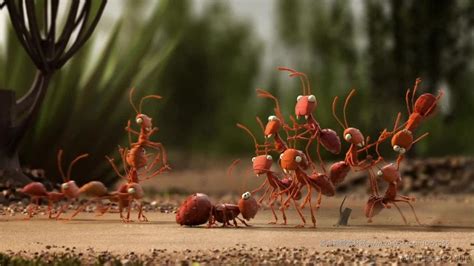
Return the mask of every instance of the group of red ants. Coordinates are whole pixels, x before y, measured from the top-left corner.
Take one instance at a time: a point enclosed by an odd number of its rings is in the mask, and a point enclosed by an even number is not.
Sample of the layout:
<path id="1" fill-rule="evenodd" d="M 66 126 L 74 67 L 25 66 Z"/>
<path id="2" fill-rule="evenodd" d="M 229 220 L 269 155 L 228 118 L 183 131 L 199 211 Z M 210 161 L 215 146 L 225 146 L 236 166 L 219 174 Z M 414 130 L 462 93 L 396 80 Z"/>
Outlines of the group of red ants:
<path id="1" fill-rule="evenodd" d="M 320 206 L 323 195 L 330 197 L 335 195 L 335 187 L 342 182 L 350 171 L 366 171 L 369 179 L 371 193 L 364 210 L 365 214 L 369 221 L 384 208 L 391 208 L 392 204 L 400 213 L 405 223 L 407 221 L 397 204 L 399 202 L 407 203 L 413 211 L 416 221 L 421 224 L 411 203 L 415 198 L 397 194 L 398 187 L 402 180 L 399 169 L 400 164 L 413 145 L 428 135 L 428 132 L 415 139 L 414 132 L 424 120 L 433 114 L 442 95 L 442 91 L 436 96 L 430 93 L 424 93 L 416 99 L 416 95 L 421 79 L 416 80 L 413 90 L 408 89 L 405 96 L 408 114 L 408 118 L 405 123 L 400 123 L 401 113 L 398 113 L 392 130 L 383 129 L 377 140 L 371 143 L 369 137 L 365 138 L 361 131 L 354 127 L 350 127 L 347 118 L 346 112 L 350 99 L 355 95 L 355 89 L 351 90 L 345 101 L 343 109 L 343 121 L 336 115 L 338 96 L 334 98 L 332 105 L 333 116 L 343 129 L 343 139 L 350 144 L 343 161 L 335 162 L 327 169 L 320 153 L 320 146 L 334 154 L 339 154 L 341 150 L 341 140 L 335 131 L 329 128 L 322 129 L 313 113 L 317 107 L 317 99 L 311 92 L 309 80 L 304 73 L 285 67 L 279 67 L 278 70 L 288 72 L 290 77 L 300 79 L 304 93 L 297 97 L 295 108 L 295 117 L 291 114 L 288 123 L 282 114 L 278 99 L 267 91 L 257 88 L 257 97 L 268 98 L 275 102 L 274 115 L 269 116 L 266 125 L 257 117 L 257 121 L 262 129 L 265 139 L 264 144 L 259 144 L 256 138 L 248 128 L 240 124 L 236 125 L 245 130 L 252 138 L 255 144 L 255 155 L 252 159 L 254 172 L 257 176 L 266 175 L 265 181 L 256 189 L 252 193 L 265 189 L 263 194 L 257 202 L 261 203 L 266 197 L 274 217 L 273 223 L 277 223 L 278 219 L 274 209 L 274 203 L 279 200 L 284 224 L 288 223 L 285 212 L 292 202 L 303 223 L 299 227 L 305 226 L 306 221 L 301 210 L 309 203 L 312 225 L 316 227 L 316 219 L 315 212 Z M 391 138 L 391 147 L 398 155 L 396 162 L 390 163 L 385 161 L 379 150 L 379 145 Z M 283 177 L 279 178 L 277 173 L 271 170 L 273 158 L 269 153 L 275 153 L 279 155 L 279 165 L 282 171 Z M 312 160 L 310 154 L 311 144 L 315 142 L 317 146 L 316 151 L 319 162 L 319 169 Z M 387 183 L 387 188 L 384 194 L 380 194 L 378 184 L 379 179 Z M 313 208 L 312 191 L 318 191 L 316 204 Z M 300 205 L 301 194 L 303 188 L 306 188 L 306 195 Z M 369 154 L 369 148 L 375 148 L 376 158 Z M 304 122 L 298 123 L 300 117 L 304 117 Z M 286 140 L 282 137 L 281 131 L 285 132 Z M 304 150 L 297 149 L 304 146 Z M 363 154 L 365 158 L 359 159 Z"/>
<path id="2" fill-rule="evenodd" d="M 401 112 L 397 114 L 392 130 L 384 129 L 372 144 L 369 137 L 365 137 L 359 129 L 349 126 L 346 113 L 349 102 L 356 92 L 353 88 L 346 98 L 343 107 L 343 121 L 336 114 L 338 96 L 334 98 L 332 105 L 333 116 L 343 129 L 343 139 L 350 144 L 343 161 L 333 163 L 328 170 L 320 153 L 321 146 L 332 154 L 341 153 L 341 141 L 334 129 L 326 128 L 322 129 L 314 115 L 318 103 L 315 95 L 311 94 L 310 82 L 306 74 L 286 67 L 279 67 L 278 70 L 290 73 L 288 77 L 300 79 L 304 93 L 296 98 L 295 115 L 289 115 L 289 121 L 285 120 L 280 108 L 279 100 L 269 92 L 262 89 L 257 89 L 257 97 L 272 99 L 275 105 L 274 114 L 269 116 L 266 125 L 257 117 L 257 121 L 264 135 L 264 142 L 260 144 L 254 134 L 243 124 L 236 124 L 251 136 L 255 145 L 255 155 L 252 159 L 253 172 L 258 176 L 266 176 L 264 182 L 253 191 L 244 193 L 237 204 L 212 204 L 207 195 L 199 193 L 189 196 L 180 207 L 176 215 L 177 224 L 192 226 L 207 223 L 211 226 L 219 222 L 224 226 L 229 226 L 231 221 L 238 227 L 236 219 L 244 224 L 256 215 L 260 206 L 266 199 L 274 217 L 273 225 L 279 222 L 274 205 L 278 200 L 284 224 L 288 224 L 285 210 L 293 204 L 302 222 L 298 227 L 304 227 L 307 223 L 302 211 L 309 204 L 312 226 L 316 227 L 316 212 L 320 206 L 323 195 L 330 197 L 335 195 L 337 185 L 342 182 L 350 171 L 365 171 L 368 175 L 371 193 L 365 207 L 365 214 L 369 221 L 383 209 L 393 206 L 398 210 L 405 223 L 408 222 L 396 203 L 403 202 L 409 205 L 418 224 L 421 224 L 411 203 L 415 198 L 398 194 L 398 188 L 402 179 L 398 168 L 413 145 L 428 135 L 428 132 L 415 138 L 415 131 L 425 119 L 433 115 L 443 94 L 441 90 L 437 96 L 427 92 L 417 97 L 416 95 L 421 79 L 417 79 L 412 90 L 408 89 L 405 95 L 408 117 L 405 122 L 401 123 Z M 129 96 L 131 104 L 137 114 L 135 120 L 140 127 L 140 131 L 133 130 L 129 119 L 126 129 L 129 139 L 129 148 L 118 147 L 123 166 L 123 174 L 111 158 L 107 158 L 117 175 L 127 180 L 115 191 L 109 192 L 104 184 L 98 181 L 92 181 L 80 187 L 70 178 L 72 166 L 88 154 L 80 155 L 72 161 L 65 176 L 61 166 L 62 150 L 58 154 L 58 162 L 59 170 L 64 181 L 59 192 L 49 192 L 42 183 L 32 182 L 20 190 L 31 197 L 32 203 L 28 208 L 29 219 L 34 215 L 40 199 L 46 199 L 48 203 L 49 217 L 59 219 L 62 213 L 71 205 L 72 201 L 81 198 L 87 198 L 86 202 L 80 205 L 68 219 L 72 219 L 88 205 L 92 203 L 98 203 L 98 216 L 108 211 L 111 202 L 117 203 L 121 219 L 125 222 L 131 222 L 130 213 L 134 201 L 138 206 L 138 221 L 147 221 L 142 209 L 142 199 L 144 195 L 140 182 L 171 170 L 167 161 L 166 152 L 162 144 L 149 139 L 158 129 L 152 125 L 152 118 L 142 113 L 142 106 L 145 99 L 161 99 L 158 95 L 143 96 L 137 109 L 132 100 L 133 88 Z M 395 162 L 387 163 L 379 151 L 379 146 L 391 138 L 391 146 L 398 156 Z M 273 162 L 272 153 L 277 154 L 281 174 L 272 170 Z M 310 152 L 315 142 L 319 165 L 313 162 Z M 378 182 L 382 181 L 387 183 L 385 193 L 380 195 Z M 53 208 L 54 204 L 66 198 L 66 202 L 57 209 Z M 257 201 L 252 195 L 260 191 L 264 191 Z M 315 206 L 312 201 L 313 191 L 318 193 Z M 132 143 L 132 134 L 138 135 L 138 140 Z M 368 153 L 373 147 L 376 157 Z M 109 205 L 102 205 L 105 199 L 109 200 Z M 302 199 L 302 192 L 306 187 L 306 195 Z M 122 214 L 127 208 L 127 215 Z M 146 152 L 152 148 L 151 154 Z M 240 213 L 244 219 L 239 218 Z"/>
<path id="3" fill-rule="evenodd" d="M 275 105 L 274 114 L 269 116 L 266 125 L 257 117 L 257 121 L 261 128 L 264 136 L 264 144 L 259 144 L 254 134 L 243 124 L 236 124 L 251 136 L 255 145 L 255 155 L 252 159 L 253 171 L 258 177 L 265 176 L 264 182 L 253 191 L 244 193 L 238 205 L 228 205 L 227 219 L 232 219 L 241 212 L 246 220 L 255 216 L 254 205 L 261 204 L 266 199 L 274 217 L 272 224 L 279 222 L 274 206 L 278 200 L 283 220 L 283 224 L 287 224 L 286 209 L 293 204 L 302 222 L 298 227 L 304 227 L 307 222 L 301 210 L 309 204 L 312 226 L 316 227 L 316 212 L 320 206 L 323 195 L 330 197 L 335 195 L 337 185 L 343 182 L 350 170 L 367 172 L 371 192 L 364 211 L 369 222 L 383 209 L 394 205 L 407 225 L 407 220 L 396 203 L 402 202 L 409 205 L 418 224 L 421 224 L 411 203 L 415 198 L 398 194 L 398 188 L 402 180 L 399 167 L 405 156 L 415 143 L 426 137 L 428 133 L 423 134 L 415 139 L 414 132 L 424 120 L 433 114 L 442 95 L 442 91 L 436 96 L 430 93 L 424 93 L 416 99 L 416 95 L 421 79 L 416 80 L 413 90 L 408 89 L 405 95 L 408 114 L 406 122 L 400 123 L 402 113 L 398 113 L 392 129 L 384 129 L 372 144 L 369 137 L 365 138 L 359 129 L 349 126 L 346 110 L 356 90 L 351 90 L 344 102 L 342 121 L 336 113 L 338 97 L 334 98 L 332 105 L 333 116 L 343 129 L 343 139 L 350 144 L 344 160 L 334 163 L 327 169 L 320 153 L 321 146 L 332 154 L 341 153 L 341 140 L 333 129 L 321 127 L 313 114 L 318 104 L 315 95 L 311 94 L 309 80 L 304 73 L 285 67 L 279 67 L 280 71 L 289 72 L 290 77 L 300 79 L 304 93 L 296 98 L 295 116 L 290 115 L 288 123 L 281 111 L 278 99 L 270 93 L 262 89 L 257 89 L 257 97 L 272 99 Z M 206 195 L 196 194 L 188 198 L 177 216 L 178 223 L 188 225 L 204 223 L 205 219 L 199 215 L 200 210 L 196 206 L 210 206 Z M 387 163 L 379 151 L 379 146 L 391 138 L 391 147 L 398 155 L 395 163 Z M 252 204 L 242 204 L 245 199 L 252 199 L 251 195 L 260 191 L 264 191 L 259 200 Z M 316 142 L 316 151 L 319 162 L 319 167 L 311 160 L 310 151 L 314 142 Z M 272 171 L 273 159 L 271 153 L 277 154 L 281 173 Z M 385 194 L 380 194 L 378 184 L 380 180 L 387 183 Z M 318 192 L 315 206 L 313 206 L 312 199 L 314 190 Z M 375 149 L 376 158 L 368 153 L 371 148 Z M 306 195 L 302 200 L 302 192 L 306 187 Z M 223 226 L 230 224 L 223 218 Z M 203 212 L 208 212 L 212 207 L 206 207 Z M 226 204 L 220 205 L 221 209 L 225 210 Z M 304 116 L 303 123 L 298 122 Z M 286 139 L 281 136 L 283 131 Z M 304 146 L 304 150 L 297 149 Z"/>
<path id="4" fill-rule="evenodd" d="M 140 128 L 139 132 L 133 129 L 129 120 L 125 129 L 128 134 L 129 142 L 129 147 L 118 147 L 123 166 L 122 172 L 116 165 L 113 158 L 106 157 L 116 174 L 127 181 L 119 186 L 116 191 L 109 191 L 101 181 L 91 181 L 79 187 L 70 177 L 73 165 L 80 160 L 88 156 L 88 154 L 79 155 L 70 164 L 65 175 L 62 166 L 62 157 L 63 151 L 59 150 L 57 157 L 58 166 L 63 182 L 60 186 L 60 191 L 48 191 L 41 182 L 31 182 L 19 190 L 31 198 L 31 204 L 27 207 L 28 219 L 32 218 L 38 209 L 39 204 L 42 199 L 48 201 L 48 215 L 50 219 L 62 219 L 61 215 L 70 207 L 73 201 L 78 201 L 79 205 L 71 216 L 65 219 L 70 220 L 92 203 L 96 203 L 98 207 L 98 215 L 102 215 L 110 209 L 111 203 L 115 202 L 118 206 L 120 217 L 124 222 L 132 222 L 130 215 L 133 203 L 137 204 L 139 209 L 138 216 L 138 221 L 148 221 L 143 212 L 142 200 L 144 196 L 144 192 L 140 182 L 149 179 L 170 170 L 167 159 L 166 150 L 160 142 L 151 141 L 150 137 L 158 131 L 158 127 L 153 127 L 152 118 L 141 112 L 144 100 L 149 99 L 161 99 L 160 95 L 150 95 L 143 97 L 140 101 L 138 110 L 133 101 L 134 89 L 130 89 L 129 97 L 130 103 L 136 113 L 135 121 Z M 55 202 L 67 201 L 58 208 L 54 208 Z M 137 135 L 139 140 L 132 142 L 132 134 Z M 103 204 L 103 200 L 109 200 L 108 204 Z M 128 210 L 125 217 L 124 210 Z M 151 148 L 152 152 L 148 152 Z"/>

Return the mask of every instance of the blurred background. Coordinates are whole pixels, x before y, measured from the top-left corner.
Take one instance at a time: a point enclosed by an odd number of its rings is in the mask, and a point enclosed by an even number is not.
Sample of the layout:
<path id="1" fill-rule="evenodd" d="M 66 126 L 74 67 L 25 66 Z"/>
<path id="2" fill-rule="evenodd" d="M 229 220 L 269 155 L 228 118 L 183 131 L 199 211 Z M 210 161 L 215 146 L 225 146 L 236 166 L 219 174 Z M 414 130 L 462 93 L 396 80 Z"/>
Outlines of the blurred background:
<path id="1" fill-rule="evenodd" d="M 155 190 L 169 189 L 190 184 L 209 189 L 215 181 L 202 181 L 199 177 L 215 174 L 217 178 L 226 179 L 225 170 L 232 160 L 239 157 L 248 162 L 254 153 L 253 142 L 234 124 L 241 122 L 260 135 L 255 115 L 264 119 L 272 114 L 273 103 L 256 97 L 255 88 L 260 87 L 268 90 L 280 98 L 284 115 L 292 115 L 296 97 L 302 92 L 299 82 L 276 70 L 277 65 L 292 67 L 309 75 L 313 92 L 319 101 L 316 117 L 324 128 L 329 127 L 341 134 L 341 129 L 331 115 L 331 104 L 334 96 L 345 97 L 351 88 L 357 88 L 357 93 L 350 105 L 348 115 L 349 123 L 374 139 L 382 129 L 392 126 L 398 111 L 406 118 L 405 91 L 413 86 L 416 76 L 424 79 L 419 93 L 444 91 L 438 114 L 422 125 L 419 134 L 430 132 L 429 137 L 420 142 L 409 154 L 413 157 L 471 156 L 474 152 L 472 108 L 474 104 L 474 1 L 387 1 L 361 0 L 343 1 L 245 0 L 233 1 L 201 0 L 189 1 L 141 0 L 137 1 L 109 1 L 98 27 L 86 45 L 53 79 L 38 119 L 24 140 L 21 151 L 21 161 L 25 167 L 44 169 L 48 178 L 59 182 L 55 158 L 58 148 L 64 148 L 67 162 L 80 153 L 89 152 L 91 157 L 77 165 L 73 174 L 80 183 L 99 178 L 111 184 L 116 180 L 104 156 L 117 156 L 117 145 L 128 144 L 125 124 L 136 115 L 128 102 L 129 88 L 136 87 L 135 100 L 147 94 L 163 95 L 163 100 L 145 102 L 144 112 L 150 115 L 160 130 L 154 139 L 163 143 L 169 152 L 173 174 L 157 178 Z M 36 70 L 13 32 L 7 11 L 3 8 L 0 12 L 0 88 L 15 89 L 19 98 L 28 89 Z M 235 177 L 229 189 L 245 187 L 247 181 Z M 323 157 L 329 161 L 343 159 L 324 152 Z"/>

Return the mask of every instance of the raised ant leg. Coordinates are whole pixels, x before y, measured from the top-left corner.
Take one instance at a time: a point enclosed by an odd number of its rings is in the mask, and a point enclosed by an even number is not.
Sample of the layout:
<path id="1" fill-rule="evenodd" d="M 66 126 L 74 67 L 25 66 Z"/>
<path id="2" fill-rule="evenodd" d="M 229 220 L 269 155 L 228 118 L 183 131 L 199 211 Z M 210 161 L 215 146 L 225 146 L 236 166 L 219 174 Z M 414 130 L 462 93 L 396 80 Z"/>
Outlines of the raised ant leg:
<path id="1" fill-rule="evenodd" d="M 167 165 L 168 164 L 167 159 L 167 154 L 165 149 L 162 143 L 156 142 L 146 141 L 145 146 L 151 147 L 152 148 L 156 148 L 160 149 L 162 156 L 163 160 L 163 164 Z"/>
<path id="2" fill-rule="evenodd" d="M 115 165 L 114 160 L 114 159 L 107 156 L 105 156 L 105 157 L 108 161 L 117 175 L 122 178 L 125 178 L 125 176 L 121 174 L 117 166 Z"/>
<path id="3" fill-rule="evenodd" d="M 76 216 L 82 211 L 86 208 L 86 206 L 90 204 L 93 201 L 91 200 L 90 200 L 85 203 L 79 206 L 76 210 L 73 215 L 68 218 L 67 220 L 71 220 Z"/>
<path id="4" fill-rule="evenodd" d="M 406 226 L 407 224 L 408 226 L 408 223 L 404 215 L 401 210 L 395 202 L 392 202 L 395 207 L 396 207 L 402 218 Z"/>
<path id="5" fill-rule="evenodd" d="M 256 193 L 257 192 L 258 192 L 263 189 L 266 184 L 267 184 L 268 180 L 269 179 L 265 179 L 265 180 L 259 187 L 252 191 L 251 192 L 252 195 Z"/>

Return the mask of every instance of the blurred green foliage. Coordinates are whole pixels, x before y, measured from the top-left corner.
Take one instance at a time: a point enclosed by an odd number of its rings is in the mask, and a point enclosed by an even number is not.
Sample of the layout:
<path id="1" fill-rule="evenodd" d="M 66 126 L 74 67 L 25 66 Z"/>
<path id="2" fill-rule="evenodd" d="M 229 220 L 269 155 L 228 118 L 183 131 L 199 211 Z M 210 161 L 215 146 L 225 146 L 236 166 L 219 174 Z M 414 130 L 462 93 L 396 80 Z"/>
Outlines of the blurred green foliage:
<path id="1" fill-rule="evenodd" d="M 309 74 L 313 91 L 319 102 L 316 116 L 323 126 L 341 131 L 330 112 L 333 96 L 345 97 L 351 88 L 359 89 L 347 113 L 351 124 L 374 138 L 381 129 L 391 126 L 399 110 L 405 115 L 404 93 L 418 75 L 425 79 L 421 90 L 433 92 L 443 84 L 448 84 L 449 107 L 425 124 L 419 132 L 431 131 L 429 140 L 419 143 L 417 153 L 424 155 L 473 154 L 474 143 L 467 140 L 474 128 L 470 107 L 474 105 L 474 93 L 470 86 L 474 81 L 473 53 L 474 5 L 471 1 L 372 1 L 302 1 L 279 0 L 276 5 L 279 51 L 287 57 L 273 55 L 271 70 L 261 71 L 265 44 L 254 32 L 251 24 L 237 19 L 224 2 L 208 1 L 200 15 L 193 11 L 193 1 L 128 1 L 119 20 L 104 32 L 96 32 L 83 49 L 54 77 L 38 120 L 23 143 L 21 158 L 24 164 L 46 169 L 49 177 L 55 178 L 56 169 L 55 156 L 60 147 L 65 150 L 66 162 L 81 152 L 90 152 L 91 158 L 79 163 L 74 175 L 81 181 L 97 178 L 110 181 L 114 179 L 103 156 L 115 154 L 117 145 L 127 145 L 124 125 L 135 116 L 127 98 L 130 86 L 137 87 L 135 99 L 154 92 L 163 96 L 163 100 L 146 102 L 145 109 L 160 129 L 156 137 L 173 153 L 184 155 L 170 158 L 175 168 L 196 156 L 205 156 L 240 153 L 245 154 L 253 153 L 251 141 L 243 132 L 235 127 L 235 122 L 244 122 L 256 132 L 260 132 L 254 119 L 257 114 L 264 118 L 272 113 L 272 102 L 255 98 L 254 90 L 258 85 L 280 97 L 285 115 L 291 115 L 297 95 L 301 93 L 300 83 L 275 70 L 276 66 L 288 63 L 288 54 L 292 62 L 289 66 Z M 19 96 L 26 91 L 34 75 L 34 69 L 9 25 L 6 55 L 0 54 L 0 87 L 17 90 Z M 357 12 L 353 5 L 364 5 Z M 342 102 L 337 110 L 342 114 Z"/>

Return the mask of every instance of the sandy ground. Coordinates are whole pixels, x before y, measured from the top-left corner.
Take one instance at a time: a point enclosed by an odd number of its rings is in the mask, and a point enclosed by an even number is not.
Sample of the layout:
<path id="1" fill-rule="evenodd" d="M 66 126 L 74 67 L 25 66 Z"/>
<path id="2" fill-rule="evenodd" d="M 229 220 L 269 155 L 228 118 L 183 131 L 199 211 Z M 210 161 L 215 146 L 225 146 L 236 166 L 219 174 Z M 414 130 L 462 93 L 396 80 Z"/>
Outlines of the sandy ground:
<path id="1" fill-rule="evenodd" d="M 413 215 L 407 206 L 401 207 L 411 225 L 404 225 L 396 209 L 386 209 L 376 216 L 372 224 L 367 224 L 362 212 L 363 197 L 351 197 L 346 206 L 354 209 L 348 227 L 333 227 L 338 218 L 338 207 L 342 198 L 325 199 L 318 213 L 318 228 L 294 228 L 299 222 L 298 217 L 294 211 L 288 211 L 289 222 L 287 226 L 266 224 L 273 219 L 269 210 L 263 210 L 250 223 L 253 227 L 245 228 L 215 228 L 209 229 L 204 226 L 192 228 L 178 226 L 174 221 L 176 215 L 156 212 L 146 214 L 151 222 L 125 224 L 120 221 L 117 214 L 108 214 L 99 218 L 90 213 L 84 213 L 72 221 L 53 221 L 41 216 L 25 222 L 22 215 L 8 216 L 0 216 L 0 252 L 10 250 L 15 252 L 22 250 L 33 252 L 45 250 L 47 245 L 52 250 L 68 247 L 83 250 L 91 248 L 97 251 L 107 251 L 121 253 L 131 252 L 146 253 L 153 249 L 182 250 L 212 249 L 234 247 L 238 244 L 245 244 L 252 247 L 274 248 L 281 247 L 295 248 L 303 247 L 313 250 L 322 250 L 350 247 L 376 249 L 386 247 L 412 248 L 448 246 L 474 249 L 474 211 L 473 196 L 468 197 L 420 199 L 414 204 L 423 226 L 416 225 Z M 310 212 L 306 208 L 305 215 Z"/>

